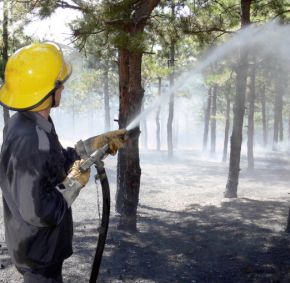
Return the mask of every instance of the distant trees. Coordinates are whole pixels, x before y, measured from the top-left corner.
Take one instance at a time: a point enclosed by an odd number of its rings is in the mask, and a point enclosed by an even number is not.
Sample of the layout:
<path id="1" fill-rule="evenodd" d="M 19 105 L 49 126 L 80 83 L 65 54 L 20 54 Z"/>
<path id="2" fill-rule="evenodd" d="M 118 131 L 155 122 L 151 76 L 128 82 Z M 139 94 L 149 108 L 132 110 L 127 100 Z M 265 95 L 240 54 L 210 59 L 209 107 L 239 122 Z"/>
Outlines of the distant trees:
<path id="1" fill-rule="evenodd" d="M 252 53 L 252 59 L 251 63 L 249 67 L 249 73 L 248 94 L 248 136 L 247 149 L 248 165 L 248 169 L 253 171 L 254 167 L 254 116 L 255 112 L 256 90 L 256 58 L 255 54 Z"/>
<path id="2" fill-rule="evenodd" d="M 24 35 L 23 30 L 23 25 L 29 22 L 28 15 L 29 11 L 23 3 L 18 3 L 15 1 L 3 0 L 3 6 L 2 13 L 3 13 L 1 34 L 0 42 L 1 46 L 0 71 L 0 77 L 3 82 L 4 80 L 4 72 L 6 64 L 8 59 L 9 53 L 11 53 L 21 46 L 25 45 L 25 43 L 29 41 L 28 37 Z M 3 113 L 4 123 L 6 124 L 10 117 L 8 108 L 3 108 Z"/>
<path id="3" fill-rule="evenodd" d="M 210 119 L 211 108 L 212 98 L 212 89 L 211 85 L 208 89 L 207 100 L 206 106 L 204 112 L 204 124 L 203 141 L 203 151 L 205 152 L 207 148 L 208 140 L 209 125 Z"/>

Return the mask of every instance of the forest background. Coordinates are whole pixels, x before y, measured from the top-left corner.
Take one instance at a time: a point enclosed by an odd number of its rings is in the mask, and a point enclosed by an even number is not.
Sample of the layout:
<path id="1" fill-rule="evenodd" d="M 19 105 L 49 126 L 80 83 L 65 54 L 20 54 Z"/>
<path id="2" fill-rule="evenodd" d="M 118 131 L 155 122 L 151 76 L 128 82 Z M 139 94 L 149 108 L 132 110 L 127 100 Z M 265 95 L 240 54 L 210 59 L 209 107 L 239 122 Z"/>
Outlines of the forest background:
<path id="1" fill-rule="evenodd" d="M 116 198 L 115 209 L 118 216 L 118 229 L 125 231 L 136 231 L 138 226 L 138 210 L 141 176 L 140 151 L 161 154 L 166 161 L 174 163 L 181 152 L 196 154 L 206 160 L 225 163 L 228 178 L 221 193 L 227 198 L 234 199 L 238 197 L 238 187 L 243 153 L 246 158 L 245 171 L 256 175 L 255 161 L 262 156 L 279 158 L 289 152 L 290 130 L 289 66 L 289 41 L 286 36 L 289 29 L 290 3 L 286 0 L 242 0 L 140 1 L 135 0 L 115 1 L 84 1 L 80 0 L 64 1 L 48 1 L 2 0 L 1 56 L 1 73 L 4 80 L 4 68 L 9 54 L 31 42 L 44 39 L 26 35 L 23 28 L 30 23 L 40 21 L 52 16 L 56 10 L 64 14 L 76 11 L 78 16 L 68 24 L 72 34 L 68 36 L 69 46 L 62 46 L 74 67 L 74 75 L 67 85 L 61 108 L 55 110 L 53 114 L 64 144 L 74 144 L 78 139 L 116 128 L 126 128 L 141 112 L 150 113 L 140 120 L 127 146 L 119 152 L 116 176 Z M 3 127 L 11 114 L 3 108 Z"/>

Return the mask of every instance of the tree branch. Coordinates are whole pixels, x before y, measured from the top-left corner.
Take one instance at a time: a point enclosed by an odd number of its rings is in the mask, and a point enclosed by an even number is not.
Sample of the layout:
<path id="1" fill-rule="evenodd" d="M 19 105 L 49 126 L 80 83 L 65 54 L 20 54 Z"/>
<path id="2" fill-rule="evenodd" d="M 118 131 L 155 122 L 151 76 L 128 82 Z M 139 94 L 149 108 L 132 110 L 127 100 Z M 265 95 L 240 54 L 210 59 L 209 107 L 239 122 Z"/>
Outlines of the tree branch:
<path id="1" fill-rule="evenodd" d="M 199 30 L 185 31 L 186 34 L 190 34 L 195 35 L 203 33 L 220 32 L 223 34 L 231 34 L 236 32 L 232 31 L 226 30 L 216 27 L 210 27 L 212 28 L 204 29 L 203 30 L 201 29 Z"/>
<path id="2" fill-rule="evenodd" d="M 62 8 L 67 8 L 81 11 L 85 10 L 83 8 L 83 7 L 70 4 L 64 1 L 58 1 L 57 3 L 57 7 Z"/>
<path id="3" fill-rule="evenodd" d="M 290 9 L 288 10 L 286 10 L 282 11 L 275 16 L 274 19 L 275 19 L 284 14 L 289 13 L 290 13 Z"/>

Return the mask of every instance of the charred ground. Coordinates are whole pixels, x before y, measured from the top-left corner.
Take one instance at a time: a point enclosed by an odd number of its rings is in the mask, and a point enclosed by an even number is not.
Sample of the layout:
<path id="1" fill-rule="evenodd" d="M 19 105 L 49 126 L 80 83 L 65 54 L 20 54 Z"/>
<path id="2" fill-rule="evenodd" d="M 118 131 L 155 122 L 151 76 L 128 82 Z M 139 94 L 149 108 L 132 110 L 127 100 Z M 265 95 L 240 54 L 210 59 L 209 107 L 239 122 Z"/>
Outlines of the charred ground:
<path id="1" fill-rule="evenodd" d="M 221 163 L 217 160 L 205 160 L 197 154 L 183 152 L 169 162 L 165 154 L 148 153 L 142 154 L 142 180 L 138 221 L 138 231 L 136 235 L 116 230 L 118 216 L 112 211 L 109 233 L 98 282 L 290 282 L 290 236 L 284 232 L 288 210 L 288 195 L 290 179 L 290 161 L 283 155 L 262 154 L 256 158 L 256 170 L 252 173 L 242 170 L 239 188 L 240 198 L 231 200 L 222 198 L 226 180 L 227 165 Z M 75 232 L 74 247 L 75 254 L 64 264 L 64 282 L 88 282 L 90 265 L 96 244 L 98 219 L 97 204 L 98 196 L 93 184 L 82 193 L 74 206 Z M 6 262 L 5 268 L 0 271 L 0 282 L 20 282 L 20 278 L 16 270 Z M 107 160 L 108 174 L 111 180 L 112 200 L 115 192 L 115 159 Z"/>

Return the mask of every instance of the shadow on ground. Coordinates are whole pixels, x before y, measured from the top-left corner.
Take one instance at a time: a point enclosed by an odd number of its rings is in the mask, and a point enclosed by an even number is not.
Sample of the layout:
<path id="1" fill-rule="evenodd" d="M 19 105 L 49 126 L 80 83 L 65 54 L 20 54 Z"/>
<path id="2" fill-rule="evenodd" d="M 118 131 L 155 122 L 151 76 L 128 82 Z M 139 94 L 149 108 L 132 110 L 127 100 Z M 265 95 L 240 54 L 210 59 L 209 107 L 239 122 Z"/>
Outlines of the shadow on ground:
<path id="1" fill-rule="evenodd" d="M 229 282 L 290 282 L 290 236 L 283 231 L 288 209 L 286 202 L 272 201 L 260 201 L 249 199 L 240 199 L 224 202 L 219 206 L 206 206 L 194 205 L 181 212 L 170 211 L 161 209 L 155 209 L 149 206 L 140 206 L 139 227 L 139 233 L 131 234 L 116 230 L 116 216 L 111 223 L 110 232 L 101 268 L 99 282 L 221 282 L 225 283 Z M 93 253 L 96 238 L 91 236 L 97 233 L 93 228 L 94 223 L 88 219 L 84 228 L 84 222 L 76 224 L 75 255 L 84 266 L 80 273 L 88 275 L 90 258 Z M 78 272 L 69 272 L 70 276 L 65 278 L 71 282 L 87 282 Z M 68 264 L 65 268 L 70 269 L 74 266 Z M 87 234 L 83 234 L 85 229 Z"/>

